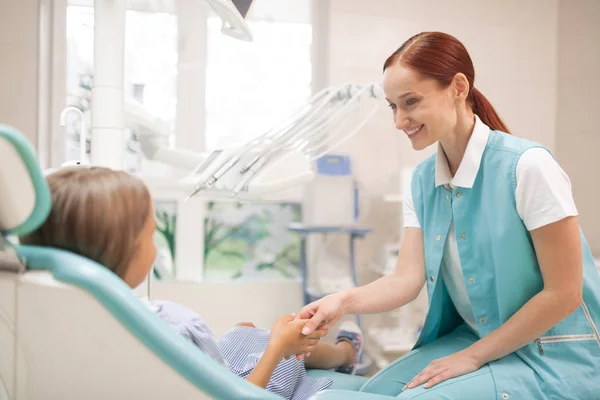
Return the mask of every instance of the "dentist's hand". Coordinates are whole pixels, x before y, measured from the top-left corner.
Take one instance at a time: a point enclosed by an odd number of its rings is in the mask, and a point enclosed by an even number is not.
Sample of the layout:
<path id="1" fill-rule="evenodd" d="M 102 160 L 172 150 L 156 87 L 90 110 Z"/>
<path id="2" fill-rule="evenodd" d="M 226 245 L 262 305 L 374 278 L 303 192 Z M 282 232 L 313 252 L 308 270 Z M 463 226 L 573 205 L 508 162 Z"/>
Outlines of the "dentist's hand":
<path id="1" fill-rule="evenodd" d="M 302 330 L 302 334 L 307 335 L 317 329 L 328 329 L 339 321 L 345 314 L 345 308 L 343 304 L 343 293 L 338 293 L 329 295 L 302 308 L 296 317 L 296 319 L 308 319 Z"/>
<path id="2" fill-rule="evenodd" d="M 410 381 L 402 390 L 411 389 L 424 384 L 424 388 L 428 389 L 446 380 L 473 372 L 481 368 L 482 364 L 474 357 L 470 354 L 468 348 L 446 357 L 432 361 L 429 365 Z"/>

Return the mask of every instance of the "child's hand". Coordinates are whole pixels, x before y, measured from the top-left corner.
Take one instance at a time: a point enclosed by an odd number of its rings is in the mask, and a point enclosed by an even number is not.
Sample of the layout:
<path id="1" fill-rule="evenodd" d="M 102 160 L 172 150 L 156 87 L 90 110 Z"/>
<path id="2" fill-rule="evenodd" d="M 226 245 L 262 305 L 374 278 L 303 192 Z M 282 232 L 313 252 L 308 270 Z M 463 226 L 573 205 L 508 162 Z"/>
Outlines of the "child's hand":
<path id="1" fill-rule="evenodd" d="M 271 330 L 271 335 L 269 345 L 275 348 L 281 353 L 283 358 L 288 358 L 297 354 L 305 353 L 313 351 L 321 338 L 327 334 L 327 330 L 323 329 L 317 330 L 308 335 L 303 335 L 301 331 L 308 320 L 294 320 L 294 315 L 282 316 L 276 321 Z"/>

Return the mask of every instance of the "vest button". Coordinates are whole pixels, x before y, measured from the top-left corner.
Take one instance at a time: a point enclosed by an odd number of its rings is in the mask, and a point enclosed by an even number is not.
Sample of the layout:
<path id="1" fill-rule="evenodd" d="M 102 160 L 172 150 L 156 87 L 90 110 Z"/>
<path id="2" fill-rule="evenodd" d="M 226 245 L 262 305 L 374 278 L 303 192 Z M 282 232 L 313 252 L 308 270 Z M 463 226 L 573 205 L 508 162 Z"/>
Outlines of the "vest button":
<path id="1" fill-rule="evenodd" d="M 510 396 L 506 393 L 503 393 L 502 396 L 503 399 L 508 399 L 509 397 Z"/>
<path id="2" fill-rule="evenodd" d="M 437 236 L 436 237 L 436 241 L 440 241 L 441 240 L 441 236 L 439 235 Z"/>
<path id="3" fill-rule="evenodd" d="M 433 282 L 435 278 L 433 275 L 431 276 L 430 277 L 430 281 Z"/>
<path id="4" fill-rule="evenodd" d="M 474 277 L 469 277 L 468 281 L 470 282 L 468 283 L 472 283 L 470 284 L 474 283 L 475 280 Z"/>
<path id="5" fill-rule="evenodd" d="M 482 317 L 479 319 L 481 323 L 485 323 L 485 319 L 486 318 Z"/>
<path id="6" fill-rule="evenodd" d="M 460 235 L 461 239 L 465 239 L 466 238 L 466 234 L 464 233 L 463 233 Z"/>
<path id="7" fill-rule="evenodd" d="M 445 197 L 446 202 L 447 201 L 449 200 L 449 196 L 447 194 Z"/>
<path id="8" fill-rule="evenodd" d="M 457 192 L 456 195 L 457 199 L 458 198 L 462 196 L 462 192 Z"/>

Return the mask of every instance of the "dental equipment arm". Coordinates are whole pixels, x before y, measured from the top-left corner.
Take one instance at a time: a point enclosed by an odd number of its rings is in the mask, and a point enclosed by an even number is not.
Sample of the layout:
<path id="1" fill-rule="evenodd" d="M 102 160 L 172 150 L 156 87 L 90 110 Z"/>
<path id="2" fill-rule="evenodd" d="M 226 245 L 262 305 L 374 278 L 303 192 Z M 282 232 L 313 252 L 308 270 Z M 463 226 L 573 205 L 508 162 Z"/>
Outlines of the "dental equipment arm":
<path id="1" fill-rule="evenodd" d="M 164 124 L 160 124 L 140 106 L 130 102 L 126 104 L 126 121 L 140 132 L 141 149 L 147 158 L 191 171 L 189 175 L 180 180 L 178 184 L 181 189 L 191 192 L 188 198 L 199 193 L 209 196 L 226 197 L 251 200 L 270 199 L 278 193 L 310 181 L 313 177 L 312 164 L 314 160 L 337 146 L 360 130 L 376 111 L 378 104 L 374 105 L 367 117 L 357 123 L 352 120 L 357 114 L 366 97 L 379 99 L 383 97 L 379 84 L 364 86 L 347 84 L 336 89 L 328 88 L 316 94 L 309 102 L 266 133 L 243 144 L 207 153 L 197 153 L 167 148 L 166 141 L 170 131 Z M 350 128 L 346 127 L 350 123 L 354 125 Z"/>
<path id="2" fill-rule="evenodd" d="M 183 170 L 192 172 L 174 184 L 173 188 L 189 193 L 198 189 L 198 182 L 210 181 L 210 190 L 206 190 L 204 194 L 211 197 L 230 198 L 232 191 L 238 184 L 240 176 L 237 170 L 231 170 L 232 166 L 239 160 L 245 163 L 249 162 L 256 152 L 251 152 L 248 145 L 238 146 L 202 153 L 168 147 L 168 138 L 171 131 L 167 122 L 154 117 L 134 100 L 128 100 L 125 105 L 125 122 L 127 126 L 140 134 L 140 148 L 147 159 L 165 164 Z M 239 200 L 272 200 L 273 195 L 310 181 L 313 176 L 311 164 L 300 151 L 286 152 L 285 157 L 274 157 L 270 159 L 269 168 L 264 169 L 239 196 Z"/>
<path id="3" fill-rule="evenodd" d="M 124 117 L 125 125 L 139 133 L 140 137 L 140 146 L 143 154 L 149 159 L 179 168 L 187 171 L 192 170 L 206 159 L 206 155 L 184 150 L 176 150 L 168 147 L 168 140 L 172 130 L 171 126 L 168 122 L 153 116 L 140 104 L 135 100 L 130 98 L 125 101 L 125 110 Z"/>

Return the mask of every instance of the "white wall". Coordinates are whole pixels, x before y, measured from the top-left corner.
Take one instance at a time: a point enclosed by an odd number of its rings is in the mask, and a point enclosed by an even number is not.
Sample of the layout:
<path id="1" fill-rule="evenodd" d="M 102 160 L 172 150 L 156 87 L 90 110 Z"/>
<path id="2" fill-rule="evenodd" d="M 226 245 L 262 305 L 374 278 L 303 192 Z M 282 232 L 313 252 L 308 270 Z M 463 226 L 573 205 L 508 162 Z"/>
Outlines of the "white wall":
<path id="1" fill-rule="evenodd" d="M 65 61 L 64 43 L 66 39 L 65 26 L 56 21 L 63 21 L 66 13 L 66 0 L 29 0 L 11 1 L 5 0 L 0 2 L 0 52 L 2 59 L 0 66 L 0 123 L 9 124 L 21 131 L 38 151 L 39 161 L 42 167 L 57 166 L 64 161 L 64 138 L 59 123 L 59 116 L 65 104 L 65 89 L 56 84 L 56 78 L 66 74 L 64 70 Z M 52 41 L 53 37 L 62 36 L 64 41 Z M 64 84 L 64 75 L 60 81 Z"/>
<path id="2" fill-rule="evenodd" d="M 0 123 L 9 124 L 20 130 L 30 141 L 36 147 L 38 138 L 38 70 L 39 18 L 39 0 L 23 0 L 21 1 L 3 1 L 0 7 L 0 54 L 2 54 L 0 65 Z"/>
<path id="3" fill-rule="evenodd" d="M 600 78 L 598 74 L 600 70 L 600 2 L 596 0 L 561 0 L 559 4 L 558 77 L 556 137 L 557 158 L 570 177 L 580 217 L 580 223 L 594 254 L 600 255 L 600 210 L 597 203 L 600 193 L 598 174 L 600 170 L 600 160 L 597 153 L 600 148 L 600 133 L 598 129 L 597 117 L 600 110 Z"/>

